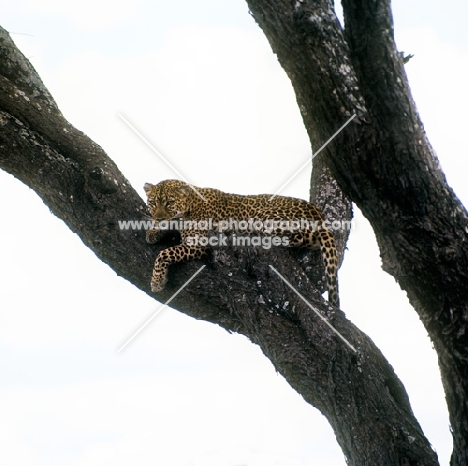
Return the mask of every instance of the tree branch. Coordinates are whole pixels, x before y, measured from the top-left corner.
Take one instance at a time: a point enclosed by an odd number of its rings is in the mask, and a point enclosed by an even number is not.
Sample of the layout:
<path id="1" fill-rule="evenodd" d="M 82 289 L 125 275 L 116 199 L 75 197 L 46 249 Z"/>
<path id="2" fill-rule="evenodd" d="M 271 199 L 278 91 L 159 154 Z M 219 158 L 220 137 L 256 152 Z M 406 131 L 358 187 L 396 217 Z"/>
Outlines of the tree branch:
<path id="1" fill-rule="evenodd" d="M 426 327 L 437 352 L 449 409 L 454 441 L 453 465 L 468 465 L 468 240 L 468 217 L 466 211 L 447 184 L 434 152 L 428 141 L 411 95 L 402 60 L 397 51 L 393 37 L 393 23 L 390 1 L 342 0 L 346 30 L 344 32 L 336 19 L 331 1 L 248 0 L 250 10 L 267 37 L 282 66 L 291 78 L 306 127 L 313 142 L 319 144 L 330 131 L 330 125 L 353 113 L 359 117 L 322 155 L 332 174 L 347 197 L 356 203 L 372 225 L 380 248 L 384 270 L 391 274 L 408 294 L 409 299 Z"/>
<path id="2" fill-rule="evenodd" d="M 332 308 L 322 299 L 313 282 L 294 258 L 295 252 L 277 248 L 273 250 L 230 248 L 213 250 L 213 258 L 204 261 L 209 266 L 172 301 L 175 308 L 191 316 L 216 323 L 228 330 L 242 333 L 259 346 L 275 367 L 302 396 L 325 415 L 333 427 L 349 463 L 353 465 L 377 464 L 388 465 L 412 464 L 437 465 L 437 459 L 413 414 L 404 388 L 385 359 L 369 338 L 346 319 L 342 311 Z M 56 216 L 62 218 L 98 256 L 119 274 L 148 294 L 152 265 L 159 248 L 145 244 L 144 232 L 119 230 L 117 220 L 146 218 L 144 203 L 102 149 L 70 125 L 62 116 L 32 67 L 16 48 L 6 32 L 0 28 L 0 167 L 12 174 L 36 191 Z M 200 260 L 172 267 L 168 288 L 156 296 L 165 302 L 200 266 Z M 272 264 L 333 326 L 339 333 L 358 350 L 355 354 L 267 265 Z"/>

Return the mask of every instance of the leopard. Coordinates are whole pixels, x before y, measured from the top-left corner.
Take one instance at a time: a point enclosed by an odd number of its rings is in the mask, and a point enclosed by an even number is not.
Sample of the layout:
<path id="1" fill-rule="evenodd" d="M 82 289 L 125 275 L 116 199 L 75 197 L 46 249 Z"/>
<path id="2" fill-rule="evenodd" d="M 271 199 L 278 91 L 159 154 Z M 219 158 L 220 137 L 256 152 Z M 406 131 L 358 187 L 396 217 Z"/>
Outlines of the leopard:
<path id="1" fill-rule="evenodd" d="M 224 230 L 227 221 L 247 224 L 250 220 L 249 234 L 252 234 L 252 225 L 269 226 L 254 230 L 262 235 L 269 235 L 287 239 L 284 245 L 292 247 L 320 248 L 327 283 L 328 299 L 330 304 L 339 307 L 337 271 L 338 267 L 337 254 L 333 236 L 330 230 L 324 227 L 323 217 L 319 207 L 302 199 L 277 195 L 264 194 L 250 195 L 230 194 L 214 188 L 198 188 L 184 181 L 171 179 L 162 181 L 157 184 L 145 183 L 144 188 L 147 198 L 147 207 L 152 220 L 151 228 L 146 230 L 146 241 L 151 244 L 158 243 L 166 232 L 167 224 L 175 222 L 188 227 L 179 229 L 181 239 L 179 244 L 161 250 L 155 259 L 151 282 L 151 291 L 156 294 L 164 289 L 168 280 L 168 269 L 171 264 L 203 258 L 208 252 L 208 235 Z M 203 221 L 204 226 L 209 224 L 211 229 L 199 228 Z M 205 238 L 204 242 L 200 241 L 194 242 L 194 238 Z"/>

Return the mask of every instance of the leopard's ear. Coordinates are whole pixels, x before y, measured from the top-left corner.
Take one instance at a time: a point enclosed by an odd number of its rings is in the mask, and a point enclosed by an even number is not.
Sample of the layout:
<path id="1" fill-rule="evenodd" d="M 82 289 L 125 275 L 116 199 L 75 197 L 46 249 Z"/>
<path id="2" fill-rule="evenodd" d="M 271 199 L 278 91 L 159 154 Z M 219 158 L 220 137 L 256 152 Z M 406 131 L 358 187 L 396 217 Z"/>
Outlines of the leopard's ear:
<path id="1" fill-rule="evenodd" d="M 150 192 L 154 187 L 155 186 L 149 183 L 145 183 L 144 188 L 146 194 L 148 195 Z"/>

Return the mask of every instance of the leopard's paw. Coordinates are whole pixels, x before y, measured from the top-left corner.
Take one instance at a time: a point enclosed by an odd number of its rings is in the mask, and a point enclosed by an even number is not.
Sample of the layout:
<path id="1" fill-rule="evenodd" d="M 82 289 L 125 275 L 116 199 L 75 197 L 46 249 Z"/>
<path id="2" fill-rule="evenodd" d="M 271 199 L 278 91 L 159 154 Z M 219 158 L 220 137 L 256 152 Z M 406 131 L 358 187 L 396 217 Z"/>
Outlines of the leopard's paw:
<path id="1" fill-rule="evenodd" d="M 162 235 L 161 231 L 153 229 L 146 231 L 146 242 L 150 244 L 152 244 L 156 243 L 161 239 Z"/>
<path id="2" fill-rule="evenodd" d="M 167 283 L 168 279 L 167 278 L 167 269 L 164 270 L 159 272 L 153 272 L 153 275 L 151 281 L 151 290 L 154 294 L 155 293 L 162 291 Z"/>

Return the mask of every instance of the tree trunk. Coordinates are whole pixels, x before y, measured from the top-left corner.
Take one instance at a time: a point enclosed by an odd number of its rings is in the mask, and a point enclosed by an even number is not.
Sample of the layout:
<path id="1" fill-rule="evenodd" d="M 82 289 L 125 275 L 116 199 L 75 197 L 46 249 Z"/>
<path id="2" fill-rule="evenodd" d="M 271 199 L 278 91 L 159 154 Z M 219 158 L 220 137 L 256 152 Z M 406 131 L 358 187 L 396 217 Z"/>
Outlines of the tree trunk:
<path id="1" fill-rule="evenodd" d="M 411 95 L 402 61 L 393 40 L 393 22 L 389 0 L 373 1 L 342 0 L 346 29 L 341 28 L 335 16 L 331 1 L 248 0 L 252 14 L 264 32 L 293 84 L 306 127 L 313 142 L 318 147 L 332 131 L 351 114 L 357 114 L 356 122 L 331 144 L 321 155 L 346 196 L 356 203 L 372 225 L 380 248 L 384 270 L 391 274 L 408 294 L 410 300 L 425 326 L 437 352 L 448 405 L 454 442 L 451 465 L 468 465 L 468 332 L 468 221 L 466 211 L 447 184 L 433 150 L 428 141 Z"/>
<path id="2" fill-rule="evenodd" d="M 386 267 L 405 289 L 422 317 L 438 351 L 448 398 L 456 448 L 451 464 L 459 465 L 466 456 L 466 424 L 466 379 L 466 346 L 462 345 L 466 320 L 466 214 L 446 184 L 424 135 L 408 90 L 402 64 L 395 51 L 390 29 L 381 29 L 391 19 L 390 8 L 384 8 L 373 27 L 363 21 L 376 15 L 371 4 L 367 15 L 346 4 L 346 17 L 373 36 L 363 43 L 354 38 L 357 29 L 346 31 L 346 41 L 328 2 L 253 0 L 247 3 L 293 82 L 304 120 L 316 149 L 354 113 L 359 116 L 316 159 L 314 177 L 324 173 L 323 189 L 314 188 L 313 197 L 322 200 L 333 194 L 331 216 L 350 215 L 348 198 L 356 202 L 375 228 Z M 320 296 L 320 267 L 310 274 L 299 251 L 229 248 L 214 250 L 211 258 L 173 266 L 167 288 L 156 297 L 165 302 L 204 263 L 208 267 L 170 303 L 178 310 L 196 318 L 211 321 L 228 330 L 244 334 L 260 348 L 295 390 L 327 417 L 350 465 L 438 465 L 437 459 L 412 412 L 405 389 L 373 342 Z M 145 205 L 103 150 L 65 120 L 29 62 L 20 54 L 6 32 L 0 28 L 0 166 L 35 190 L 55 215 L 63 219 L 99 257 L 119 274 L 148 294 L 153 261 L 161 246 L 146 245 L 143 231 L 120 230 L 118 220 L 145 219 Z M 268 266 L 276 268 L 356 350 L 349 348 Z M 379 57 L 383 64 L 367 64 L 358 53 Z M 368 75 L 368 66 L 378 68 L 377 75 Z"/>

